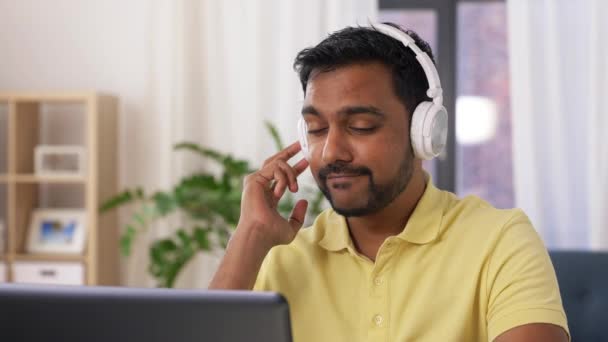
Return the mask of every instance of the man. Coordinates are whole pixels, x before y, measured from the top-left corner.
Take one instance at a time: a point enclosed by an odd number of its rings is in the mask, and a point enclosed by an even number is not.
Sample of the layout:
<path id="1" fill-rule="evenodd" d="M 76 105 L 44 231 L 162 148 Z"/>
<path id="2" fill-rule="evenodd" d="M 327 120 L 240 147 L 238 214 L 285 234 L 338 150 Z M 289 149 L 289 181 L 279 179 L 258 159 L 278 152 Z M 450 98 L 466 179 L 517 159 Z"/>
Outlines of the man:
<path id="1" fill-rule="evenodd" d="M 300 151 L 300 144 L 295 143 L 265 161 L 262 168 L 245 179 L 240 221 L 210 287 L 220 289 L 252 289 L 278 291 L 286 297 L 290 306 L 295 341 L 480 341 L 519 342 L 568 341 L 567 325 L 553 268 L 545 248 L 525 215 L 519 210 L 499 210 L 473 196 L 462 199 L 434 187 L 410 141 L 411 116 L 420 102 L 427 101 L 428 79 L 413 52 L 399 41 L 373 28 L 358 27 L 336 32 L 314 47 L 300 51 L 295 62 L 305 95 L 302 113 L 307 131 L 308 158 L 289 165 L 288 160 Z M 300 230 L 307 207 L 306 201 L 298 201 L 288 221 L 276 212 L 277 203 L 286 190 L 298 191 L 297 178 L 308 166 L 332 207 L 320 214 L 311 228 Z M 432 58 L 430 47 L 413 32 L 407 31 L 419 47 Z"/>

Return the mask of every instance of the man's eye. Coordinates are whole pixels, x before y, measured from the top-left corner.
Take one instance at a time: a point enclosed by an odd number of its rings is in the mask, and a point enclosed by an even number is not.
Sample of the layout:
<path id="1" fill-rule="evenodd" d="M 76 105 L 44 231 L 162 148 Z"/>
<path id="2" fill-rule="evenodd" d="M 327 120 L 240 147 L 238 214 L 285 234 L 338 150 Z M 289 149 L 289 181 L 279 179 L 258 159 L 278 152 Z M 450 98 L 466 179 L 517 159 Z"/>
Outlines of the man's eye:
<path id="1" fill-rule="evenodd" d="M 308 129 L 307 132 L 308 134 L 313 135 L 319 135 L 324 133 L 327 129 L 328 128 L 320 128 L 318 129 Z"/>
<path id="2" fill-rule="evenodd" d="M 351 130 L 362 133 L 369 133 L 374 131 L 378 127 L 351 127 Z"/>

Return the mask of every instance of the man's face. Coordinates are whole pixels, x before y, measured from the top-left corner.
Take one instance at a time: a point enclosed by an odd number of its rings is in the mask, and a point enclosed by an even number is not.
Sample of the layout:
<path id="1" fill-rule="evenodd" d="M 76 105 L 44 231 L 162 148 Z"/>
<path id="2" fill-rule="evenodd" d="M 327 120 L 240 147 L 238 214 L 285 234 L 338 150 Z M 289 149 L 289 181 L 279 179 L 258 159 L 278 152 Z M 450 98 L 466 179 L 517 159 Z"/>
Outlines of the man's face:
<path id="1" fill-rule="evenodd" d="M 403 104 L 395 94 L 389 69 L 381 63 L 368 63 L 344 66 L 328 72 L 313 72 L 308 83 L 302 112 L 308 131 L 311 170 L 318 185 L 337 213 L 346 216 L 362 216 L 374 213 L 388 205 L 407 187 L 413 171 L 414 160 L 411 150 L 409 136 L 409 116 Z"/>

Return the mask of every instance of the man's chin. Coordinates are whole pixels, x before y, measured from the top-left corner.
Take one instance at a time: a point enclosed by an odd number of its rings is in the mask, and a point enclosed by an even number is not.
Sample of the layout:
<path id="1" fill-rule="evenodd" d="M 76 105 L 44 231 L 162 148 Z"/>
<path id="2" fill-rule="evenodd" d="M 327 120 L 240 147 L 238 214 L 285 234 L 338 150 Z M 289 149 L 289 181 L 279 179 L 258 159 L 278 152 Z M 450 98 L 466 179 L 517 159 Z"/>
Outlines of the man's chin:
<path id="1" fill-rule="evenodd" d="M 345 217 L 356 217 L 365 216 L 373 213 L 373 209 L 366 206 L 344 206 L 336 205 L 335 203 L 331 203 L 332 209 L 337 213 Z"/>
<path id="2" fill-rule="evenodd" d="M 368 200 L 362 202 L 362 199 L 369 199 L 369 194 L 362 191 L 354 191 L 350 186 L 346 189 L 337 189 L 334 187 L 329 190 L 326 188 L 321 190 L 328 200 L 333 210 L 340 215 L 347 217 L 353 217 L 364 216 L 370 214 L 374 211 L 369 206 Z"/>

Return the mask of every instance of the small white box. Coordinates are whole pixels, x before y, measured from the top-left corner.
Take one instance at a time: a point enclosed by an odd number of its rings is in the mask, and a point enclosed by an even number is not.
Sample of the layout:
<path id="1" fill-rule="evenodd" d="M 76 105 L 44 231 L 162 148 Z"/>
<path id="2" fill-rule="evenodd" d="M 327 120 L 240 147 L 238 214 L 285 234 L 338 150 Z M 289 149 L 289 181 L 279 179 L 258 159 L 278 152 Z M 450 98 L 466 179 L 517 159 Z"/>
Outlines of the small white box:
<path id="1" fill-rule="evenodd" d="M 36 175 L 45 176 L 85 176 L 86 170 L 86 151 L 83 146 L 71 145 L 37 145 L 34 150 L 34 169 Z"/>
<path id="2" fill-rule="evenodd" d="M 6 278 L 7 273 L 6 264 L 2 262 L 0 262 L 0 283 L 2 283 L 6 282 L 7 279 Z"/>
<path id="3" fill-rule="evenodd" d="M 84 285 L 84 268 L 81 263 L 73 262 L 15 262 L 13 265 L 13 277 L 15 283 L 43 284 L 58 285 Z"/>

